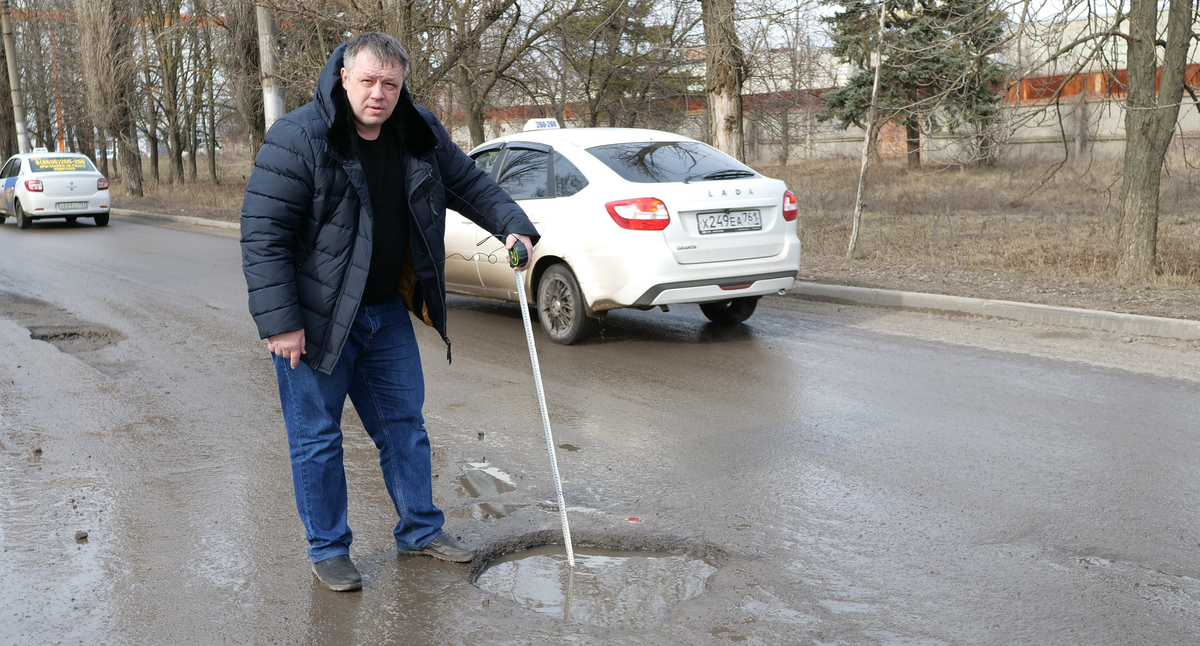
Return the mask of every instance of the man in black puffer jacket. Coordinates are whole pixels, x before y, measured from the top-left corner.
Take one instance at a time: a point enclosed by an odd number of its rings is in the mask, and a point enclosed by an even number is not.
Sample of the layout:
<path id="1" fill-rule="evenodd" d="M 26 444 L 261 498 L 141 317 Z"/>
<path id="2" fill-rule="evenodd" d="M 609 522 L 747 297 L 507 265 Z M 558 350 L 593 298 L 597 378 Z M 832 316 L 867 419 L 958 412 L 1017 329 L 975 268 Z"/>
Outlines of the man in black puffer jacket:
<path id="1" fill-rule="evenodd" d="M 444 278 L 445 208 L 453 208 L 512 246 L 519 241 L 531 250 L 539 235 L 522 210 L 450 140 L 448 133 L 429 111 L 414 105 L 403 82 L 409 58 L 400 43 L 385 34 L 369 31 L 338 47 L 319 75 L 313 101 L 279 119 L 268 132 L 247 185 L 241 216 L 243 262 L 252 317 L 274 357 L 291 457 L 297 507 L 306 530 L 314 574 L 334 590 L 360 590 L 362 578 L 348 556 L 352 535 L 347 523 L 347 494 L 342 458 L 341 412 L 348 395 L 379 451 L 384 479 L 400 519 L 394 530 L 398 551 L 469 562 L 475 554 L 442 531 L 444 516 L 432 503 L 429 441 L 423 423 L 424 382 L 410 312 L 442 335 L 450 359 Z"/>

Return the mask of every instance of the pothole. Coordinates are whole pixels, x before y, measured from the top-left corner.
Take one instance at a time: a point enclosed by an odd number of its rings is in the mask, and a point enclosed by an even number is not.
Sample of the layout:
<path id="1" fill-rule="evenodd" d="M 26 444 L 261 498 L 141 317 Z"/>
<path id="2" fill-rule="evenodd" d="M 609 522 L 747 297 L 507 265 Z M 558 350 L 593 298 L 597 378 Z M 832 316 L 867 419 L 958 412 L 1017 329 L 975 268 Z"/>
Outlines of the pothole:
<path id="1" fill-rule="evenodd" d="M 454 479 L 454 485 L 458 496 L 476 498 L 493 496 L 517 490 L 515 483 L 510 475 L 486 462 L 470 463 L 464 468 L 464 473 Z"/>
<path id="2" fill-rule="evenodd" d="M 705 560 L 681 550 L 665 551 L 632 551 L 579 547 L 574 550 L 576 568 L 569 568 L 563 545 L 545 545 L 505 555 L 490 563 L 476 575 L 474 582 L 480 588 L 509 599 L 525 608 L 569 621 L 604 627 L 645 628 L 659 621 L 673 605 L 697 597 L 704 592 L 706 579 L 718 569 Z"/>
<path id="3" fill-rule="evenodd" d="M 77 357 L 98 368 L 104 369 L 113 367 L 95 360 L 93 353 L 124 340 L 124 335 L 118 330 L 81 319 L 71 313 L 43 300 L 0 292 L 0 317 L 8 318 L 28 330 L 32 339 L 50 343 L 63 352 Z"/>
<path id="4" fill-rule="evenodd" d="M 76 354 L 98 350 L 121 340 L 120 332 L 100 326 L 56 325 L 32 325 L 28 327 L 32 339 L 50 343 L 68 354 Z"/>

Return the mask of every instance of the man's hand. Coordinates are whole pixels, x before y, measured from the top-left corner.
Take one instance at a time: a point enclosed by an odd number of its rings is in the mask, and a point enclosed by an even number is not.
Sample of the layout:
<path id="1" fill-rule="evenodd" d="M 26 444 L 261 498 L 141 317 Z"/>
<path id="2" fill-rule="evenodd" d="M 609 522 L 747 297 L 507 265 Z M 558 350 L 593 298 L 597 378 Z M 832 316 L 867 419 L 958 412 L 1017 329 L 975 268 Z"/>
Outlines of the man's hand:
<path id="1" fill-rule="evenodd" d="M 291 368 L 294 369 L 298 367 L 301 355 L 306 354 L 305 345 L 305 334 L 303 328 L 295 331 L 278 334 L 268 337 L 268 348 L 271 353 L 285 359 L 289 359 Z"/>
<path id="2" fill-rule="evenodd" d="M 507 249 L 511 249 L 514 247 L 514 243 L 519 240 L 525 247 L 527 252 L 527 258 L 532 256 L 533 245 L 530 238 L 528 236 L 519 234 L 509 234 L 506 240 L 505 247 Z M 514 268 L 514 270 L 522 270 L 526 268 L 528 264 L 528 259 L 525 264 Z"/>

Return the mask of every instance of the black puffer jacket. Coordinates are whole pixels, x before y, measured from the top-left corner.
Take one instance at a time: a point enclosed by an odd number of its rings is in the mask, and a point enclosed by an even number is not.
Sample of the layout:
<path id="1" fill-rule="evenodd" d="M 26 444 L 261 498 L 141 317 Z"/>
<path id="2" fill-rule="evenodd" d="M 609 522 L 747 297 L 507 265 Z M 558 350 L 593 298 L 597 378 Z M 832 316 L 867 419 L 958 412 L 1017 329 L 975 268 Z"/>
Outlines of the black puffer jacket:
<path id="1" fill-rule="evenodd" d="M 261 338 L 304 328 L 306 341 L 305 364 L 329 374 L 338 360 L 364 291 L 372 250 L 372 212 L 366 180 L 355 149 L 352 116 L 340 79 L 344 45 L 336 49 L 318 77 L 314 100 L 276 121 L 267 134 L 248 182 L 241 213 L 242 260 L 249 291 L 249 306 Z M 522 210 L 453 143 L 443 126 L 428 110 L 414 105 L 405 86 L 391 119 L 406 141 L 404 159 L 406 189 L 412 218 L 409 249 L 396 251 L 405 254 L 400 291 L 412 312 L 439 331 L 450 349 L 446 328 L 444 261 L 445 208 L 451 207 L 502 239 L 512 232 L 530 236 L 536 244 L 537 232 Z"/>

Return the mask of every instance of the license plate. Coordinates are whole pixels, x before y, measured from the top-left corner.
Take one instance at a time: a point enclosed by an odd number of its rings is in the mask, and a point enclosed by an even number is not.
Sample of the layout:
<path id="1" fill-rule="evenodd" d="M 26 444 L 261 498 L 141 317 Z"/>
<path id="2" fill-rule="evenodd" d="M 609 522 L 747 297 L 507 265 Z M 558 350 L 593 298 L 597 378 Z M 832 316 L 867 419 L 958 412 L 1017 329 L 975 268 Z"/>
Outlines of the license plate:
<path id="1" fill-rule="evenodd" d="M 761 215 L 759 210 L 745 210 L 743 211 L 726 211 L 701 213 L 697 216 L 699 233 L 703 235 L 729 232 L 756 231 L 762 229 Z"/>
<path id="2" fill-rule="evenodd" d="M 87 208 L 89 202 L 61 202 L 57 204 L 58 210 L 82 210 Z"/>

